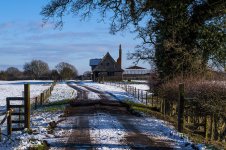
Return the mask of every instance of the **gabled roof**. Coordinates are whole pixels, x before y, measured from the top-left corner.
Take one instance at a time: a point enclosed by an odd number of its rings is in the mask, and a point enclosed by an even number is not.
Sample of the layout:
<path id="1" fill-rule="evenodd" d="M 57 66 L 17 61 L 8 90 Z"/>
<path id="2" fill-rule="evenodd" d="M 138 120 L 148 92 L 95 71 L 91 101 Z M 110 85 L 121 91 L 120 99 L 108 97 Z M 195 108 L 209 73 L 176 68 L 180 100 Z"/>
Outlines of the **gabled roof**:
<path id="1" fill-rule="evenodd" d="M 141 67 L 134 65 L 136 66 L 132 66 L 125 69 L 147 69 L 142 67 Z"/>
<path id="2" fill-rule="evenodd" d="M 123 72 L 123 71 L 116 61 L 115 61 L 109 53 L 108 51 L 107 53 L 99 63 L 93 71 L 106 72 L 104 71 L 113 72 Z M 109 66 L 106 65 L 106 63 L 109 63 Z"/>
<path id="3" fill-rule="evenodd" d="M 94 59 L 90 59 L 90 66 L 96 66 L 100 63 L 102 59 L 96 59 L 98 58 Z"/>

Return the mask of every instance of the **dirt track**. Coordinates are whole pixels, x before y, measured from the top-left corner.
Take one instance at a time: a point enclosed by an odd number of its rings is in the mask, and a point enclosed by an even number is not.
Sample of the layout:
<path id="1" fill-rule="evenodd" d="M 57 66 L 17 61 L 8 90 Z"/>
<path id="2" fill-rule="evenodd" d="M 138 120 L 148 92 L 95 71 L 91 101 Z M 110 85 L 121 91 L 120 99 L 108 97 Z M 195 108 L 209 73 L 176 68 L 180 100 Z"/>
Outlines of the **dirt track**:
<path id="1" fill-rule="evenodd" d="M 161 149 L 165 150 L 172 149 L 172 142 L 166 141 L 161 141 L 151 138 L 144 133 L 140 132 L 132 120 L 143 119 L 130 113 L 124 105 L 117 101 L 113 101 L 108 99 L 109 96 L 107 96 L 102 92 L 86 87 L 87 90 L 94 92 L 100 95 L 101 99 L 99 100 L 95 100 L 81 99 L 77 100 L 71 103 L 71 105 L 66 108 L 65 112 L 67 116 L 65 122 L 63 122 L 59 125 L 57 130 L 65 130 L 65 136 L 62 138 L 56 139 L 56 141 L 51 143 L 50 146 L 51 149 L 97 149 L 101 148 L 106 149 L 154 149 L 156 150 Z M 79 88 L 75 86 L 69 85 L 78 91 L 78 94 L 84 93 L 84 89 Z M 103 135 L 108 134 L 104 131 L 109 131 L 112 133 L 118 133 L 119 138 L 118 136 L 109 134 L 103 139 Z M 98 134 L 93 134 L 96 136 L 91 136 L 89 132 L 100 133 Z M 94 124 L 92 127 L 92 123 Z M 120 134 L 123 133 L 123 135 Z"/>

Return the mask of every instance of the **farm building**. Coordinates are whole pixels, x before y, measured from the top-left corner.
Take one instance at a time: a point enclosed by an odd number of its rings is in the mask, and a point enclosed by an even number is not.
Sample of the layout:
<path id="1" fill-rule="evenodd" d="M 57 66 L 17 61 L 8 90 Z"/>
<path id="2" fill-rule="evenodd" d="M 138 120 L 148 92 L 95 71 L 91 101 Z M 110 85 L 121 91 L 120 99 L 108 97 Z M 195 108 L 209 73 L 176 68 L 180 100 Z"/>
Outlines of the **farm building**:
<path id="1" fill-rule="evenodd" d="M 147 80 L 150 76 L 151 71 L 148 69 L 138 66 L 134 65 L 136 66 L 132 66 L 125 69 L 123 75 L 123 79 L 126 80 Z"/>
<path id="2" fill-rule="evenodd" d="M 116 62 L 112 57 L 109 52 L 101 59 L 92 59 L 90 60 L 90 64 L 92 72 L 92 78 L 94 81 L 107 80 L 122 80 L 123 69 L 121 68 L 122 64 L 122 49 L 120 44 L 119 51 L 119 56 Z"/>

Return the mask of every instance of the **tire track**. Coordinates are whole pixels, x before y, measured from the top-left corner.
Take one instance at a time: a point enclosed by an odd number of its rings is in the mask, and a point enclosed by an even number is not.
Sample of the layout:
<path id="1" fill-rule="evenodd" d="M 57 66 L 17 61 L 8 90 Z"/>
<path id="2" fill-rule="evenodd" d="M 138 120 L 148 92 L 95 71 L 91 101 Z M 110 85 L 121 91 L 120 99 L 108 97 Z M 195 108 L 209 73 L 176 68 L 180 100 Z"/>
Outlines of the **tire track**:
<path id="1" fill-rule="evenodd" d="M 131 118 L 136 117 L 129 112 L 126 107 L 121 104 L 120 102 L 116 101 L 112 101 L 109 97 L 109 95 L 103 92 L 86 86 L 81 86 L 83 87 L 89 91 L 96 93 L 101 96 L 101 100 L 95 102 L 91 104 L 96 107 L 94 112 L 101 113 L 105 113 L 112 116 L 116 117 L 116 118 L 125 129 L 127 133 L 125 137 L 124 142 L 132 149 L 158 149 L 160 150 L 173 149 L 168 143 L 160 141 L 157 141 L 140 132 L 136 127 L 135 125 L 130 122 Z M 88 101 L 87 101 L 85 105 L 90 105 Z M 70 86 L 75 88 L 77 88 L 74 86 Z M 78 89 L 81 90 L 82 93 L 82 89 Z"/>

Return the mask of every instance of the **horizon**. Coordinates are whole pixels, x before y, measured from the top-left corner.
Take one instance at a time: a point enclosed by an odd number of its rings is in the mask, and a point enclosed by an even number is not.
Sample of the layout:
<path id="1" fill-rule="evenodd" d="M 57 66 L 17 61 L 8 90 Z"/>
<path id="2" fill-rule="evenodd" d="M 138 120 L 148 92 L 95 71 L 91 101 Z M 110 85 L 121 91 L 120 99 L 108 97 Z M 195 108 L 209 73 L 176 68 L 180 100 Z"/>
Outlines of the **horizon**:
<path id="1" fill-rule="evenodd" d="M 109 33 L 109 23 L 106 18 L 103 22 L 99 22 L 99 15 L 95 15 L 88 20 L 82 21 L 77 17 L 69 15 L 64 17 L 64 25 L 62 29 L 55 29 L 54 23 L 47 23 L 43 26 L 42 17 L 40 14 L 42 7 L 48 2 L 44 1 L 36 1 L 22 0 L 15 5 L 13 0 L 1 1 L 0 5 L 2 17 L 0 23 L 0 32 L 2 33 L 0 36 L 0 49 L 1 53 L 0 58 L 0 70 L 4 70 L 10 67 L 15 67 L 22 70 L 25 63 L 35 59 L 44 61 L 49 64 L 50 69 L 54 69 L 57 64 L 61 62 L 66 62 L 74 65 L 80 74 L 86 71 L 90 71 L 89 60 L 95 58 L 102 58 L 108 51 L 116 61 L 118 57 L 118 50 L 120 43 L 122 46 L 123 56 L 122 69 L 133 65 L 133 60 L 127 60 L 127 54 L 134 51 L 136 45 L 140 43 L 140 39 L 135 39 L 136 35 L 127 30 L 113 35 Z M 150 64 L 147 62 L 141 62 L 137 65 L 150 69 Z"/>

